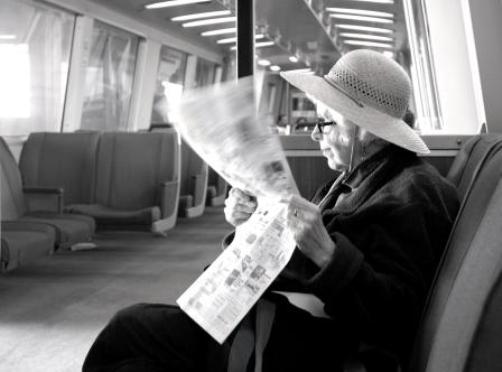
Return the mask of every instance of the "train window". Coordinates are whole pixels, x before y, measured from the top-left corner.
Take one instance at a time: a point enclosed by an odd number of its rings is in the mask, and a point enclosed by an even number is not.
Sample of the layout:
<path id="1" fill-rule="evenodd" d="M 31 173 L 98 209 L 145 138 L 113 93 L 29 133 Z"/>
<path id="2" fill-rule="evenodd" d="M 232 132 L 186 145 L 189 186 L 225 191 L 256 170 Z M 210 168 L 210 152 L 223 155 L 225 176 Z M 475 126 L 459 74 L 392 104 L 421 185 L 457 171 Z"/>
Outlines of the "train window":
<path id="1" fill-rule="evenodd" d="M 139 42 L 139 38 L 135 35 L 94 20 L 93 32 L 89 60 L 85 74 L 84 99 L 81 125 L 80 129 L 110 131 L 127 129 L 133 81 L 136 63 Z"/>
<path id="2" fill-rule="evenodd" d="M 151 120 L 151 124 L 168 124 L 173 122 L 173 112 L 172 108 L 176 106 L 182 94 L 184 85 L 187 61 L 188 54 L 166 46 L 163 46 L 160 53 L 160 58 L 157 76 L 156 85 Z"/>
<path id="3" fill-rule="evenodd" d="M 72 14 L 35 3 L 24 3 L 17 0 L 0 0 L 0 107 L 1 135 L 6 136 L 23 136 L 33 131 L 60 131 L 68 73 L 69 59 L 75 18 Z"/>
<path id="4" fill-rule="evenodd" d="M 197 59 L 195 82 L 195 86 L 200 87 L 210 85 L 215 83 L 216 70 L 217 66 L 215 63 L 206 60 L 201 58 Z"/>
<path id="5" fill-rule="evenodd" d="M 442 125 L 437 91 L 435 85 L 426 16 L 423 1 L 398 0 L 374 1 L 345 1 L 341 2 L 316 0 L 285 2 L 281 1 L 255 0 L 256 24 L 255 38 L 256 68 L 266 73 L 265 81 L 271 83 L 262 86 L 274 86 L 278 92 L 278 84 L 286 84 L 275 79 L 280 71 L 295 70 L 310 74 L 324 75 L 342 54 L 358 48 L 373 49 L 398 62 L 410 75 L 413 85 L 411 110 L 416 113 L 418 130 L 428 132 L 442 129 Z M 304 95 L 291 87 L 283 87 L 284 99 L 278 100 L 272 113 L 278 125 L 297 129 L 303 133 L 316 118 L 298 108 L 298 102 L 309 102 Z"/>

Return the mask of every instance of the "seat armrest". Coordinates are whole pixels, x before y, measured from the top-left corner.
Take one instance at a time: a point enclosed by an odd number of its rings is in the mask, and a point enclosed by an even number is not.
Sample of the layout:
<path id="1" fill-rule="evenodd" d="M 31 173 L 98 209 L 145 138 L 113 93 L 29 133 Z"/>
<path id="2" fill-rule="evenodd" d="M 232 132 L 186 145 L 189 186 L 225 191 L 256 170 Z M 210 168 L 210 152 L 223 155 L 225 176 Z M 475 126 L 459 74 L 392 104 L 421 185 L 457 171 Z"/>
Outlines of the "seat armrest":
<path id="1" fill-rule="evenodd" d="M 49 187 L 23 187 L 23 191 L 24 193 L 33 194 L 55 194 L 62 195 L 64 194 L 64 190 L 63 188 Z"/>
<path id="2" fill-rule="evenodd" d="M 160 202 L 161 214 L 162 218 L 166 218 L 171 216 L 175 211 L 177 206 L 178 200 L 177 194 L 178 190 L 178 180 L 170 181 L 161 183 L 160 188 Z"/>
<path id="3" fill-rule="evenodd" d="M 41 210 L 46 211 L 53 211 L 58 213 L 62 213 L 63 209 L 64 199 L 64 189 L 55 187 L 23 187 L 23 192 L 27 197 L 27 205 L 29 211 Z M 54 199 L 55 197 L 55 206 L 54 203 Z"/>

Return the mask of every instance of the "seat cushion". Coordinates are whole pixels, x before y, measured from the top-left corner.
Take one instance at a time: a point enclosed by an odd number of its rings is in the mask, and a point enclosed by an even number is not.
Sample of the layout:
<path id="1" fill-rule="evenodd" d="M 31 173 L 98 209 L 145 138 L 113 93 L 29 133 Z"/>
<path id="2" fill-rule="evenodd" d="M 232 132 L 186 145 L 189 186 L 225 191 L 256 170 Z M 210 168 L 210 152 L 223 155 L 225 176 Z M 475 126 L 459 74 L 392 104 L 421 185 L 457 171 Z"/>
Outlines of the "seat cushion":
<path id="1" fill-rule="evenodd" d="M 72 215 L 68 216 L 65 214 L 59 214 L 47 212 L 39 212 L 32 215 L 30 214 L 23 216 L 19 221 L 27 221 L 44 223 L 54 227 L 57 233 L 56 240 L 56 246 L 59 248 L 67 248 L 76 243 L 90 241 L 94 231 L 92 230 L 88 221 L 76 219 Z"/>
<path id="2" fill-rule="evenodd" d="M 159 220 L 161 215 L 160 208 L 156 206 L 135 210 L 120 210 L 108 207 L 98 204 L 76 204 L 65 207 L 65 211 L 69 213 L 74 213 L 83 214 L 94 218 L 99 228 L 108 228 L 129 229 L 137 228 L 150 230 L 152 223 Z"/>
<path id="3" fill-rule="evenodd" d="M 40 257 L 46 256 L 50 254 L 53 248 L 54 242 L 53 237 L 49 234 L 37 231 L 8 231 L 2 230 L 1 247 L 1 254 L 0 258 L 2 271 L 9 271 L 21 265 L 31 262 Z"/>
<path id="4" fill-rule="evenodd" d="M 64 217 L 64 219 L 79 221 L 87 224 L 90 231 L 91 235 L 95 233 L 96 225 L 95 220 L 90 216 L 86 215 L 69 213 L 57 214 L 53 212 L 41 211 L 34 211 L 27 214 L 31 217 L 42 218 L 46 218 L 50 219 L 55 218 Z"/>

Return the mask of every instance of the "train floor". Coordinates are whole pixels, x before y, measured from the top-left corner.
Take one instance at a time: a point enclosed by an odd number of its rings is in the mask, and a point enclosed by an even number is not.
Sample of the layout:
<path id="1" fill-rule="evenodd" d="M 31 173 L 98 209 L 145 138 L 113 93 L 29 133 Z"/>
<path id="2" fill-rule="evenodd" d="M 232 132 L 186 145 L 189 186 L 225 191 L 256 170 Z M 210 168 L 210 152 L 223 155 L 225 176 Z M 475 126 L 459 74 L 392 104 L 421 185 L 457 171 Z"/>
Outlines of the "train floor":
<path id="1" fill-rule="evenodd" d="M 86 353 L 98 333 L 116 311 L 126 306 L 140 302 L 165 303 L 174 304 L 176 299 L 198 276 L 206 265 L 219 255 L 221 238 L 232 229 L 224 220 L 222 208 L 208 208 L 202 217 L 179 220 L 177 226 L 164 238 L 141 232 L 110 232 L 99 234 L 95 240 L 97 247 L 91 250 L 58 253 L 0 276 L 0 372 L 72 372 L 79 371 Z"/>

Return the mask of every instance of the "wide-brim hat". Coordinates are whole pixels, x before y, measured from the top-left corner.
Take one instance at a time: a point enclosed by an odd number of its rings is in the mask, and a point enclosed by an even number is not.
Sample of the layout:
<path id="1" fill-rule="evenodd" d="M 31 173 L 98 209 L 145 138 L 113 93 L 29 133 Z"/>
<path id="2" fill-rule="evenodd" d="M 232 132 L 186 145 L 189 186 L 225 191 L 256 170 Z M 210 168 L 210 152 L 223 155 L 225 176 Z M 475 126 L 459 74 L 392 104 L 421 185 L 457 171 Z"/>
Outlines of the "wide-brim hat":
<path id="1" fill-rule="evenodd" d="M 323 77 L 294 72 L 282 72 L 281 76 L 292 85 L 312 96 L 362 128 L 383 139 L 396 145 L 417 153 L 426 154 L 430 152 L 427 146 L 420 137 L 417 132 L 408 125 L 402 119 L 407 110 L 411 93 L 411 85 L 409 77 L 401 66 L 393 60 L 375 51 L 359 49 L 348 53 L 342 56 L 331 69 L 328 74 Z"/>

